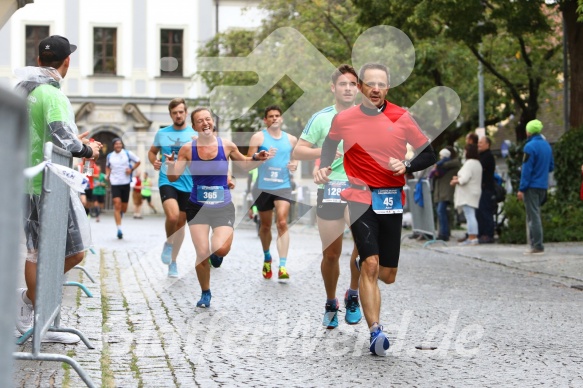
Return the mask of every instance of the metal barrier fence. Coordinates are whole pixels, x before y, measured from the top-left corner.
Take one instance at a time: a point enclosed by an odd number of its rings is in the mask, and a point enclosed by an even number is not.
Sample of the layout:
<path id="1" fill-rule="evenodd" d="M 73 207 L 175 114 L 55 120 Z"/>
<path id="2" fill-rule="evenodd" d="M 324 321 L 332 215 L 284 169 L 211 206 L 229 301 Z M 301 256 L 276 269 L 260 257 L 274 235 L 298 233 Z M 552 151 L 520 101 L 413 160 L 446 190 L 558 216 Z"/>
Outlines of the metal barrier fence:
<path id="1" fill-rule="evenodd" d="M 17 226 L 22 217 L 22 190 L 24 186 L 24 178 L 22 172 L 24 168 L 27 155 L 28 133 L 27 114 L 25 100 L 5 88 L 0 87 L 0 134 L 2 138 L 0 145 L 0 181 L 4 182 L 0 186 L 0 248 L 2 252 L 0 257 L 0 309 L 3 313 L 0 317 L 0 387 L 9 387 L 13 385 L 12 378 L 12 353 L 14 349 L 14 319 L 16 312 L 16 285 L 19 251 L 19 239 L 21 230 Z"/>
<path id="2" fill-rule="evenodd" d="M 423 207 L 416 203 L 414 197 L 415 189 L 419 180 L 415 179 L 410 179 L 404 188 L 407 199 L 407 205 L 412 216 L 412 233 L 420 233 L 430 237 L 430 240 L 423 245 L 425 247 L 434 243 L 439 242 L 447 245 L 444 241 L 436 239 L 437 233 L 435 226 L 433 207 L 433 202 L 431 192 L 430 185 L 427 179 L 422 179 L 421 184 L 423 203 Z M 402 240 L 411 235 L 411 233 L 402 237 Z"/>
<path id="3" fill-rule="evenodd" d="M 72 366 L 83 380 L 90 387 L 95 387 L 90 378 L 75 360 L 67 356 L 59 354 L 41 353 L 41 339 L 47 331 L 67 332 L 77 334 L 89 349 L 94 348 L 81 332 L 75 329 L 60 327 L 60 313 L 62 298 L 62 286 L 64 278 L 64 263 L 70 196 L 70 187 L 46 166 L 43 172 L 43 187 L 39 212 L 40 236 L 37 269 L 37 278 L 34 321 L 34 326 L 19 339 L 18 343 L 24 343 L 32 334 L 32 353 L 16 352 L 14 358 L 20 360 L 35 360 L 64 362 Z M 50 159 L 52 163 L 71 167 L 72 157 L 70 153 L 59 148 L 50 143 L 45 143 L 45 160 Z"/>

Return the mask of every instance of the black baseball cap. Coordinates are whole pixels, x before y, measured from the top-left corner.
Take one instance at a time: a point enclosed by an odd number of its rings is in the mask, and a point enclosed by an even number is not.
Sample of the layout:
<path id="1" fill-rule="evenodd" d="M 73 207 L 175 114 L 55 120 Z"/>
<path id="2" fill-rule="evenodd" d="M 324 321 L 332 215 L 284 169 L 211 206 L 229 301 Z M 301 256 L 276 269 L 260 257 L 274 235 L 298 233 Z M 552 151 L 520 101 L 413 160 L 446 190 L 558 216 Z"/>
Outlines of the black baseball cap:
<path id="1" fill-rule="evenodd" d="M 68 39 L 62 36 L 57 35 L 53 35 L 49 37 L 42 40 L 39 45 L 39 57 L 44 53 L 52 53 L 56 60 L 62 60 L 66 58 L 77 49 L 77 45 L 70 44 Z"/>

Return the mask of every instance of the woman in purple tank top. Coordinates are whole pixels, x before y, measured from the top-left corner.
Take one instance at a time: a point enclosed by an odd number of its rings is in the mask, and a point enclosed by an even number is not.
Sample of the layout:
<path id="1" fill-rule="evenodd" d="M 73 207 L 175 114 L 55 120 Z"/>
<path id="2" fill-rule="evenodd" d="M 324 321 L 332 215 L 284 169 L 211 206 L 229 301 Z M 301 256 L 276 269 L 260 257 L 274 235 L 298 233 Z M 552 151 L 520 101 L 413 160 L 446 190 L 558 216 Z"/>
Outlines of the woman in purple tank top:
<path id="1" fill-rule="evenodd" d="M 258 163 L 267 159 L 270 154 L 266 151 L 258 152 L 251 157 L 242 155 L 235 144 L 229 140 L 218 138 L 214 132 L 214 123 L 210 110 L 206 108 L 197 108 L 191 113 L 192 126 L 198 133 L 198 138 L 189 143 L 182 146 L 176 159 L 174 154 L 165 156 L 168 167 L 167 176 L 171 182 L 177 181 L 188 166 L 193 182 L 193 186 L 186 212 L 188 222 L 192 239 L 196 252 L 196 270 L 202 293 L 201 299 L 197 303 L 197 307 L 210 307 L 211 294 L 210 289 L 210 262 L 216 267 L 220 266 L 224 257 L 230 250 L 233 238 L 233 231 L 235 219 L 235 209 L 232 203 L 228 182 L 228 167 L 229 159 L 238 162 L 244 162 L 243 168 L 250 170 L 256 167 Z M 212 227 L 212 233 L 209 244 L 209 234 Z"/>

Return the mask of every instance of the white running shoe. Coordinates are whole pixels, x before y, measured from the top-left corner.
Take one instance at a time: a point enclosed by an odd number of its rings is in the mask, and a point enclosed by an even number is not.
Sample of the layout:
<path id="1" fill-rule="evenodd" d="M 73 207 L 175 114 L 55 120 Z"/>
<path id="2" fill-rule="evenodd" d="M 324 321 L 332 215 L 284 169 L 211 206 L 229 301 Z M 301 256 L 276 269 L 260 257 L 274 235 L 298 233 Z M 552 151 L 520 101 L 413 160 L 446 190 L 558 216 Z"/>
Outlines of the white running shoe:
<path id="1" fill-rule="evenodd" d="M 77 335 L 70 333 L 65 332 L 61 332 L 47 331 L 45 335 L 40 342 L 45 343 L 54 343 L 73 344 L 77 343 L 81 340 Z"/>
<path id="2" fill-rule="evenodd" d="M 32 328 L 33 324 L 34 316 L 34 312 L 32 304 L 27 304 L 23 299 L 27 289 L 21 288 L 17 290 L 17 309 L 16 327 L 19 332 L 23 334 Z"/>

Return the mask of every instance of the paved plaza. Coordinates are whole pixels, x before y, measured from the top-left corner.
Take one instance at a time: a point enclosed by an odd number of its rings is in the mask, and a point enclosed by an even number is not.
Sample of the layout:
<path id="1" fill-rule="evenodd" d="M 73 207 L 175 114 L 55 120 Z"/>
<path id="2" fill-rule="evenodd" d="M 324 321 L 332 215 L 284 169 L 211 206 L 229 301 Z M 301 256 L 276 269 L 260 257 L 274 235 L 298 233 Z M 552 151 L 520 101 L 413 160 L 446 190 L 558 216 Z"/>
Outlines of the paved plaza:
<path id="1" fill-rule="evenodd" d="M 236 228 L 233 247 L 220 269 L 211 269 L 212 302 L 209 309 L 195 307 L 201 293 L 194 268 L 194 250 L 188 232 L 178 259 L 179 279 L 170 279 L 160 257 L 164 238 L 163 217 L 148 217 L 139 221 L 125 217 L 123 240 L 118 240 L 112 217 L 106 215 L 99 224 L 91 221 L 96 254 L 89 254 L 84 265 L 96 280 L 95 285 L 78 270 L 73 270 L 68 279 L 84 282 L 94 295 L 88 299 L 78 288 L 66 287 L 64 292 L 62 325 L 79 328 L 96 347 L 88 350 L 82 343 L 74 345 L 44 344 L 43 351 L 67 354 L 78 361 L 98 387 L 324 386 L 413 386 L 426 387 L 543 386 L 583 387 L 583 353 L 580 347 L 583 324 L 583 292 L 574 287 L 583 284 L 583 244 L 548 244 L 546 256 L 523 257 L 524 246 L 485 245 L 476 247 L 434 244 L 425 249 L 416 241 L 404 239 L 397 283 L 381 286 L 382 301 L 381 320 L 391 340 L 390 356 L 381 359 L 368 353 L 368 329 L 364 322 L 350 327 L 341 318 L 338 329 L 326 330 L 322 325 L 325 297 L 320 271 L 320 243 L 317 230 L 300 224 L 292 228 L 288 267 L 291 278 L 287 284 L 261 278 L 262 254 L 260 243 L 250 222 Z M 14 383 L 19 387 L 84 386 L 74 370 L 54 362 L 14 361 Z M 348 262 L 353 240 L 345 237 L 338 294 L 341 299 L 348 284 Z M 30 351 L 30 342 L 16 350 Z M 272 250 L 275 265 L 277 258 L 274 239 Z"/>

